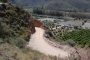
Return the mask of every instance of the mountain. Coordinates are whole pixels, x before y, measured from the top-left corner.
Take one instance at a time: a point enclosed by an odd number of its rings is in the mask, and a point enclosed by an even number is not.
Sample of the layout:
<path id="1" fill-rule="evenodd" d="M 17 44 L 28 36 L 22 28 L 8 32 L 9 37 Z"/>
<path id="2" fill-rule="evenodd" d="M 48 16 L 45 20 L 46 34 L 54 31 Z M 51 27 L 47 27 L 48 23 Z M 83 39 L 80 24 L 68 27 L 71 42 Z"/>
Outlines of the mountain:
<path id="1" fill-rule="evenodd" d="M 45 4 L 51 1 L 52 0 L 9 0 L 13 3 L 15 3 L 25 7 L 34 7 L 43 6 L 43 4 Z"/>
<path id="2" fill-rule="evenodd" d="M 90 12 L 90 0 L 9 0 L 13 3 L 18 4 L 24 7 L 42 7 L 46 9 L 60 10 L 63 11 L 61 10 L 68 11 L 79 11 Z"/>

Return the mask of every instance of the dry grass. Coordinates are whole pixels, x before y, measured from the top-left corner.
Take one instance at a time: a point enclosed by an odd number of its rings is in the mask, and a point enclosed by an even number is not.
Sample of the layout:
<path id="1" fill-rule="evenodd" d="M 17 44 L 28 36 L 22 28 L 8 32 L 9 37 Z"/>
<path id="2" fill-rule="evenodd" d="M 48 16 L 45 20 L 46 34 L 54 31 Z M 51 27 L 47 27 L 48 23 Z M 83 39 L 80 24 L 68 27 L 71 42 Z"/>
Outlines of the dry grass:
<path id="1" fill-rule="evenodd" d="M 68 59 L 63 59 L 55 56 L 46 56 L 46 55 L 35 50 L 30 49 L 32 48 L 27 48 L 19 49 L 18 47 L 5 43 L 6 44 L 1 44 L 0 47 L 0 60 L 66 60 Z M 69 59 L 70 60 L 72 58 Z"/>

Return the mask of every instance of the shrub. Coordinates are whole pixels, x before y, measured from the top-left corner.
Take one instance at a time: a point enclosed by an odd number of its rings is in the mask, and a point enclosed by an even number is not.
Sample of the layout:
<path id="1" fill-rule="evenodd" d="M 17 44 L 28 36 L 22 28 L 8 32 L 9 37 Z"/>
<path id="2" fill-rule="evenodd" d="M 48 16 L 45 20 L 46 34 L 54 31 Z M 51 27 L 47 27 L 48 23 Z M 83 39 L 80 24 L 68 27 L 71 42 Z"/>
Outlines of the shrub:
<path id="1" fill-rule="evenodd" d="M 83 47 L 90 44 L 90 30 L 85 29 L 81 29 L 81 30 L 74 31 L 72 32 L 67 33 L 69 34 L 64 34 L 64 36 L 62 36 L 62 40 L 66 41 L 67 40 L 71 39 L 75 41 L 76 43 L 82 47 Z"/>
<path id="2" fill-rule="evenodd" d="M 26 42 L 25 40 L 21 38 L 17 38 L 16 40 L 15 38 L 15 45 L 20 48 L 25 48 Z"/>
<path id="3" fill-rule="evenodd" d="M 3 41 L 0 37 L 0 45 L 1 43 L 2 45 Z"/>
<path id="4" fill-rule="evenodd" d="M 0 56 L 0 60 L 6 60 L 4 58 Z"/>
<path id="5" fill-rule="evenodd" d="M 6 14 L 4 11 L 0 11 L 0 17 L 4 17 Z"/>
<path id="6" fill-rule="evenodd" d="M 6 14 L 9 15 L 15 15 L 15 11 L 13 10 L 6 10 Z"/>
<path id="7" fill-rule="evenodd" d="M 67 44 L 73 47 L 76 45 L 74 41 L 70 39 L 66 41 L 65 40 L 65 44 Z"/>
<path id="8" fill-rule="evenodd" d="M 3 23 L 1 20 L 0 23 L 0 37 L 3 38 L 10 36 L 11 32 L 11 31 L 10 27 L 5 24 L 7 23 Z"/>
<path id="9" fill-rule="evenodd" d="M 29 42 L 30 37 L 29 33 L 24 39 L 25 39 L 25 41 Z"/>

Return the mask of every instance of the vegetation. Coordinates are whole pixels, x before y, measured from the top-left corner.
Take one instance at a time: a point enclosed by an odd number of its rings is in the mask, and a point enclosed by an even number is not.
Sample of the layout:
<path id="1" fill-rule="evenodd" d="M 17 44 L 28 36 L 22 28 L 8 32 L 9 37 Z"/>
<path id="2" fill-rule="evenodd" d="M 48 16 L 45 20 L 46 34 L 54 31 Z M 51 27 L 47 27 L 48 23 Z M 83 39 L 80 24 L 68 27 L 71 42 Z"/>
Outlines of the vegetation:
<path id="1" fill-rule="evenodd" d="M 82 12 L 67 12 L 69 13 L 60 11 L 54 10 L 46 10 L 39 8 L 34 8 L 33 11 L 34 15 L 35 14 L 47 15 L 56 16 L 63 16 L 64 18 L 64 16 L 77 18 L 79 19 L 83 19 L 90 18 L 90 14 L 86 14 Z"/>
<path id="2" fill-rule="evenodd" d="M 29 16 L 30 17 L 29 13 L 23 10 L 24 9 L 16 5 L 15 6 L 11 4 L 8 3 L 9 8 L 8 6 L 7 8 L 7 5 L 4 4 L 0 5 L 0 18 L 1 16 L 0 23 L 0 33 L 1 31 L 0 36 L 1 34 L 0 38 L 6 39 L 4 38 L 9 37 L 7 38 L 12 37 L 18 37 L 16 36 L 20 37 L 20 36 L 25 34 L 25 33 L 29 32 L 28 27 L 27 29 L 28 25 L 27 23 L 28 23 Z M 24 38 L 28 36 L 30 34 L 26 34 L 28 35 L 24 36 Z M 12 7 L 10 7 L 10 6 L 11 6 Z"/>
<path id="3" fill-rule="evenodd" d="M 50 11 L 45 10 L 38 8 L 34 8 L 33 11 L 33 13 L 39 14 L 43 15 L 41 14 L 45 15 L 58 16 L 63 16 L 64 13 L 62 12 L 52 10 Z"/>
<path id="4" fill-rule="evenodd" d="M 61 60 L 65 60 L 60 58 L 59 57 L 53 56 L 47 56 L 37 51 L 30 49 L 31 48 L 19 49 L 18 47 L 11 45 L 7 43 L 3 44 L 1 44 L 0 47 L 0 60 L 58 60 L 56 59 Z"/>
<path id="5" fill-rule="evenodd" d="M 46 9 L 56 10 L 65 11 L 72 12 L 79 11 L 86 12 L 90 12 L 90 8 L 89 10 L 90 6 L 89 8 L 90 4 L 90 0 L 23 0 L 23 1 L 21 0 L 17 1 L 19 0 L 9 0 L 13 3 L 20 4 L 20 5 L 26 7 L 24 8 L 37 7 L 41 7 L 42 9 L 42 7 Z"/>
<path id="6" fill-rule="evenodd" d="M 29 36 L 30 30 L 28 28 L 28 21 L 31 17 L 29 13 L 27 12 L 21 7 L 17 5 L 14 5 L 10 3 L 6 3 L 8 4 L 1 4 L 0 7 L 0 60 L 65 60 L 55 56 L 47 56 L 37 51 L 33 50 L 30 48 L 29 48 L 26 46 L 28 41 L 29 41 L 30 37 L 29 39 L 30 34 Z M 49 35 L 55 38 L 55 39 L 61 35 L 63 40 L 67 42 L 65 43 L 67 44 L 68 42 L 71 46 L 75 46 L 75 42 L 80 45 L 84 45 L 82 46 L 89 45 L 90 43 L 89 39 L 90 33 L 89 33 L 90 31 L 88 30 L 84 30 L 84 32 L 80 35 L 76 36 L 77 37 L 78 37 L 75 41 L 74 37 L 76 37 L 74 36 L 71 38 L 68 37 L 69 38 L 64 38 L 67 37 L 68 35 L 69 34 L 64 34 L 64 36 L 61 32 L 57 34 L 61 34 L 59 35 L 55 34 L 58 36 L 56 37 L 51 34 L 53 33 L 51 32 L 46 32 L 50 34 Z M 61 12 L 51 11 L 47 12 L 43 11 L 45 12 L 41 12 L 42 10 L 39 12 L 36 13 L 43 14 L 48 14 L 54 16 L 52 15 L 59 16 L 63 16 L 63 13 Z M 78 34 L 81 30 L 78 31 L 73 32 L 77 35 Z M 82 36 L 80 38 L 83 40 L 77 40 L 79 37 L 77 36 Z M 70 57 L 71 60 L 73 59 L 76 59 L 75 57 L 72 57 L 72 59 Z M 72 33 L 71 31 L 70 33 L 71 35 L 68 36 L 71 36 L 72 36 Z M 50 22 L 48 23 L 51 25 L 53 25 Z M 88 37 L 84 39 L 83 38 L 83 37 Z M 84 36 L 82 35 L 85 34 Z M 58 38 L 57 40 L 59 41 Z M 79 32 L 77 33 L 75 32 Z M 67 41 L 65 40 L 69 40 Z M 73 40 L 70 40 L 71 39 Z"/>
<path id="7" fill-rule="evenodd" d="M 81 30 L 69 32 L 69 33 L 64 34 L 64 36 L 62 36 L 62 40 L 66 41 L 67 40 L 71 39 L 76 42 L 76 43 L 82 47 L 85 47 L 87 44 L 89 47 L 90 43 L 90 30 L 82 29 Z"/>
<path id="8" fill-rule="evenodd" d="M 90 18 L 90 15 L 88 14 L 87 14 L 80 12 L 74 12 L 67 14 L 71 16 L 69 17 L 72 17 L 82 19 Z"/>
<path id="9" fill-rule="evenodd" d="M 1 4 L 0 7 L 0 60 L 58 60 L 56 59 L 61 60 L 65 60 L 55 56 L 47 56 L 37 51 L 33 50 L 32 49 L 27 47 L 26 44 L 27 46 L 27 41 L 29 41 L 29 36 L 30 36 L 29 34 L 30 32 L 28 28 L 28 21 L 30 18 L 31 17 L 29 13 L 24 10 L 23 9 L 22 7 L 15 5 L 13 5 L 9 3 L 5 4 Z"/>

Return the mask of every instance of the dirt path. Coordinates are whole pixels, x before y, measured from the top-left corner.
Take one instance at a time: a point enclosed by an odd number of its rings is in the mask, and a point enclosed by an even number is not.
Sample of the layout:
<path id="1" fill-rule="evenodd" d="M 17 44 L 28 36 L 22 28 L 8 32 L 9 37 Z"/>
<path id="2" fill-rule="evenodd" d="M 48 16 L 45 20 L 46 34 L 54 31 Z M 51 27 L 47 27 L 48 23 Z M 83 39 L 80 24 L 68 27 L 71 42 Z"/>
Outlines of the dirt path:
<path id="1" fill-rule="evenodd" d="M 45 31 L 43 29 L 36 27 L 35 26 L 36 31 L 31 37 L 30 41 L 28 45 L 30 47 L 35 50 L 37 50 L 41 52 L 42 53 L 46 54 L 46 55 L 59 56 L 63 58 L 70 56 L 69 55 L 69 53 L 63 50 L 52 46 L 45 41 L 45 37 L 43 35 Z"/>

